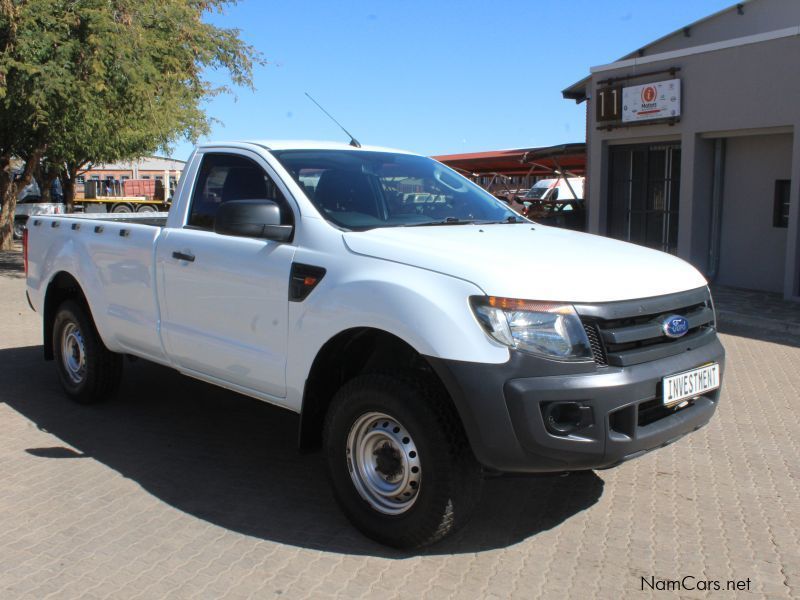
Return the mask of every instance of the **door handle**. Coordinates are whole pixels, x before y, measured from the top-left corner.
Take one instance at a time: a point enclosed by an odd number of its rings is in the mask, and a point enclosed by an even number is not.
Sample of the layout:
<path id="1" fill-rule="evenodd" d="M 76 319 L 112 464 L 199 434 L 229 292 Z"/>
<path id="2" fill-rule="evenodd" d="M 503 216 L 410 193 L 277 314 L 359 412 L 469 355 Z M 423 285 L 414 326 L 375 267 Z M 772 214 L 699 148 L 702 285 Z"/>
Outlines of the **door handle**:
<path id="1" fill-rule="evenodd" d="M 172 257 L 179 260 L 190 262 L 194 262 L 195 256 L 191 254 L 174 251 L 172 253 Z"/>

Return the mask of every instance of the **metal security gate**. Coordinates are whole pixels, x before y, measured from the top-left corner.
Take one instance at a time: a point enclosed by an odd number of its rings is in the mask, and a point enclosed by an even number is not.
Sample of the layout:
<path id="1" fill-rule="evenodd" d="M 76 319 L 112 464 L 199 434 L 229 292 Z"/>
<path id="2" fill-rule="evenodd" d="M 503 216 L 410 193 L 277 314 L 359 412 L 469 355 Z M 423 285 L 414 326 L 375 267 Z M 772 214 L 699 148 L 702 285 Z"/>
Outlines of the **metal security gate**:
<path id="1" fill-rule="evenodd" d="M 681 150 L 679 144 L 647 145 L 610 147 L 610 186 L 608 200 L 608 235 L 617 238 L 675 254 L 677 249 Z"/>

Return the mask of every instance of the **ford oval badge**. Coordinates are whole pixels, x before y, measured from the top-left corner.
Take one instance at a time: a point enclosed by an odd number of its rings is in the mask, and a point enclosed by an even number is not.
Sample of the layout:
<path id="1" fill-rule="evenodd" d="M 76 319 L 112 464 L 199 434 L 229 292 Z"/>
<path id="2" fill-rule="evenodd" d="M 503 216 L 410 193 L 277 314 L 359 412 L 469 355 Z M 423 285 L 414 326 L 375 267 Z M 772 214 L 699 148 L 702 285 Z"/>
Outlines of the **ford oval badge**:
<path id="1" fill-rule="evenodd" d="M 666 318 L 662 321 L 662 328 L 666 336 L 670 338 L 677 338 L 681 337 L 687 333 L 689 329 L 689 323 L 687 319 L 679 315 L 673 315 Z"/>

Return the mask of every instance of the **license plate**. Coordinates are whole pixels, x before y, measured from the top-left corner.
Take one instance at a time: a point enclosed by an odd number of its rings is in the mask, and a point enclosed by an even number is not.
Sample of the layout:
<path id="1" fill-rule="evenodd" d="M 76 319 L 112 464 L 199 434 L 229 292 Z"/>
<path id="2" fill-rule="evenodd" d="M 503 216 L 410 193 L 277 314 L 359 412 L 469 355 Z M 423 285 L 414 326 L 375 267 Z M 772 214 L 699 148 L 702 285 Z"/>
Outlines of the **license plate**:
<path id="1" fill-rule="evenodd" d="M 708 391 L 719 388 L 719 364 L 711 364 L 693 370 L 663 378 L 662 382 L 663 396 L 663 405 L 670 406 L 686 399 L 697 397 Z"/>

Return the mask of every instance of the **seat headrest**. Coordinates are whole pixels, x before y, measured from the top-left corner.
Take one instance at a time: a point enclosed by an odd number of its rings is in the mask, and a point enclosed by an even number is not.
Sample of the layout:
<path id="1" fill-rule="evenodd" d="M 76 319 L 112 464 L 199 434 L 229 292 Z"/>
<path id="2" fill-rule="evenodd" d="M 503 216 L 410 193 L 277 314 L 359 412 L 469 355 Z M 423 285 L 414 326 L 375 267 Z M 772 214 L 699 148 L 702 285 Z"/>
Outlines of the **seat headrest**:
<path id="1" fill-rule="evenodd" d="M 222 192 L 222 202 L 233 200 L 267 199 L 267 189 L 263 174 L 258 168 L 231 168 L 225 179 Z"/>
<path id="2" fill-rule="evenodd" d="M 366 175 L 357 171 L 334 170 L 327 170 L 321 176 L 317 185 L 314 198 L 318 205 L 322 208 L 329 211 L 351 211 L 374 215 L 376 211 L 373 193 Z"/>

